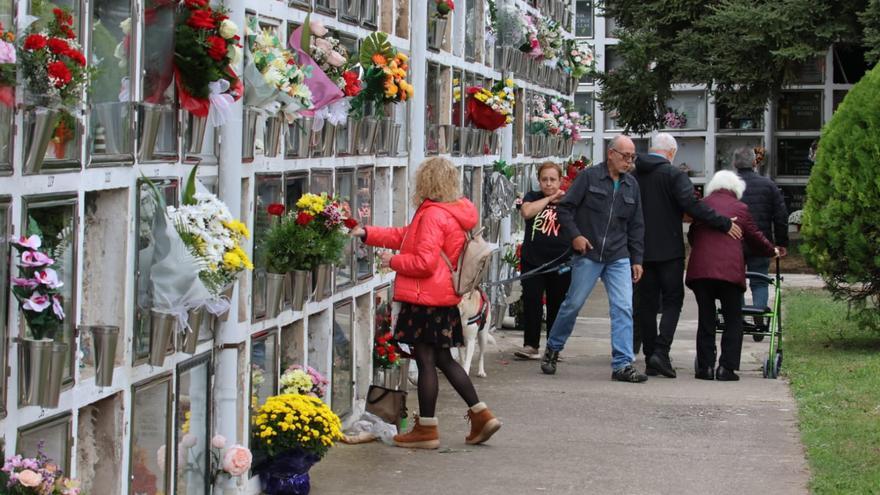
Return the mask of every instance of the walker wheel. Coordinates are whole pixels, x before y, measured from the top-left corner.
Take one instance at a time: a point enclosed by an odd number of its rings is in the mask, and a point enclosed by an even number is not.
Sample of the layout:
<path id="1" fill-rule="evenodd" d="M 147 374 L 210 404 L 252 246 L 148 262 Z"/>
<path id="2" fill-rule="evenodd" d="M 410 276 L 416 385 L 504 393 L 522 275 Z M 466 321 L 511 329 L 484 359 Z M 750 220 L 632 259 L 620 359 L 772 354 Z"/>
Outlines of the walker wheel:
<path id="1" fill-rule="evenodd" d="M 759 342 L 763 341 L 765 336 L 763 335 L 753 334 L 752 337 L 754 341 L 755 342 Z"/>
<path id="2" fill-rule="evenodd" d="M 782 352 L 778 351 L 775 356 L 774 369 L 775 375 L 778 376 L 781 372 L 782 363 L 783 359 Z"/>
<path id="3" fill-rule="evenodd" d="M 762 373 L 764 379 L 769 378 L 769 374 L 770 362 L 769 358 L 766 358 L 763 363 L 762 366 Z"/>

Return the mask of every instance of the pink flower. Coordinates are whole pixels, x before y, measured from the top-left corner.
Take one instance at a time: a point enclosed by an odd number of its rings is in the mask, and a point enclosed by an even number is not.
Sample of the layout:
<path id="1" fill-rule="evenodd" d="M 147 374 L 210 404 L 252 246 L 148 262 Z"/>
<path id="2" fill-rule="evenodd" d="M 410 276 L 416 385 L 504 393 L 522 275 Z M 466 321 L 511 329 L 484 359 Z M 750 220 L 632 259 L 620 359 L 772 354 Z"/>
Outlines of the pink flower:
<path id="1" fill-rule="evenodd" d="M 0 63 L 5 64 L 16 64 L 16 54 L 14 45 L 8 42 L 4 41 L 0 41 Z"/>
<path id="2" fill-rule="evenodd" d="M 197 444 L 198 440 L 196 436 L 192 434 L 188 433 L 183 436 L 181 440 L 181 445 L 187 448 L 193 447 Z"/>
<path id="3" fill-rule="evenodd" d="M 23 266 L 30 267 L 39 267 L 54 264 L 54 260 L 50 258 L 46 255 L 38 251 L 27 251 L 22 253 L 21 254 L 21 262 Z"/>
<path id="4" fill-rule="evenodd" d="M 335 51 L 331 51 L 327 58 L 327 63 L 334 67 L 341 67 L 346 63 L 346 59 L 342 55 Z"/>
<path id="5" fill-rule="evenodd" d="M 23 309 L 39 313 L 45 310 L 51 303 L 50 299 L 46 296 L 38 293 L 33 293 L 30 298 L 24 300 L 22 305 Z"/>
<path id="6" fill-rule="evenodd" d="M 316 48 L 321 52 L 326 53 L 332 51 L 332 45 L 328 41 L 324 39 L 319 38 L 314 41 Z"/>
<path id="7" fill-rule="evenodd" d="M 59 296 L 55 295 L 52 298 L 52 303 L 53 311 L 59 320 L 63 320 L 65 316 L 61 299 Z"/>
<path id="8" fill-rule="evenodd" d="M 323 36 L 327 34 L 329 30 L 318 20 L 310 20 L 310 29 L 311 33 L 317 36 Z"/>
<path id="9" fill-rule="evenodd" d="M 30 289 L 36 288 L 39 284 L 39 281 L 35 279 L 20 278 L 16 277 L 12 277 L 11 281 L 14 286 L 23 287 Z"/>
<path id="10" fill-rule="evenodd" d="M 42 475 L 38 473 L 28 469 L 19 472 L 17 477 L 20 484 L 26 487 L 31 487 L 31 488 L 39 486 L 42 483 L 43 479 Z"/>
<path id="11" fill-rule="evenodd" d="M 211 443 L 212 447 L 218 449 L 223 449 L 226 445 L 226 438 L 220 434 L 216 435 L 212 438 Z"/>
<path id="12" fill-rule="evenodd" d="M 10 239 L 11 242 L 16 245 L 34 250 L 39 249 L 41 245 L 41 241 L 40 237 L 36 235 L 31 236 L 27 238 L 23 236 L 19 237 L 12 236 Z"/>
<path id="13" fill-rule="evenodd" d="M 35 275 L 36 280 L 51 289 L 55 289 L 63 286 L 63 282 L 60 281 L 56 272 L 56 271 L 50 268 L 46 268 L 46 269 L 36 272 Z"/>
<path id="14" fill-rule="evenodd" d="M 240 445 L 236 444 L 229 448 L 224 455 L 223 464 L 223 470 L 233 476 L 240 476 L 249 470 L 252 462 L 252 455 L 250 450 Z"/>

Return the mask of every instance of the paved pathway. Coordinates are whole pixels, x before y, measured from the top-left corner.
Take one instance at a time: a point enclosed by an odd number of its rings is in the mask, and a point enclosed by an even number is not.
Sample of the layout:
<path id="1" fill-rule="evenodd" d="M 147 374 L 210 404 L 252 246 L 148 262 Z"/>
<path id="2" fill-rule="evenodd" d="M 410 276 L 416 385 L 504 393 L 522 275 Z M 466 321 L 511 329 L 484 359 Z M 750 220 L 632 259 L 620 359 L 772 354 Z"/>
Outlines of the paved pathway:
<path id="1" fill-rule="evenodd" d="M 537 361 L 514 361 L 511 351 L 521 344 L 521 331 L 496 331 L 498 346 L 487 359 L 488 378 L 475 378 L 480 395 L 506 424 L 487 446 L 470 447 L 463 442 L 467 429 L 464 406 L 441 376 L 441 398 L 438 407 L 442 445 L 440 451 L 419 451 L 395 448 L 378 443 L 335 447 L 312 471 L 313 495 L 360 494 L 392 495 L 469 494 L 716 494 L 768 493 L 781 494 L 806 494 L 809 474 L 796 425 L 795 404 L 785 380 L 763 380 L 759 366 L 766 354 L 767 344 L 744 340 L 742 381 L 730 383 L 694 380 L 693 371 L 697 307 L 689 290 L 672 353 L 679 379 L 651 378 L 646 384 L 627 384 L 610 381 L 607 300 L 600 284 L 586 305 L 555 376 L 542 375 Z M 816 286 L 815 278 L 793 276 L 786 286 Z M 417 406 L 413 393 L 410 406 Z"/>

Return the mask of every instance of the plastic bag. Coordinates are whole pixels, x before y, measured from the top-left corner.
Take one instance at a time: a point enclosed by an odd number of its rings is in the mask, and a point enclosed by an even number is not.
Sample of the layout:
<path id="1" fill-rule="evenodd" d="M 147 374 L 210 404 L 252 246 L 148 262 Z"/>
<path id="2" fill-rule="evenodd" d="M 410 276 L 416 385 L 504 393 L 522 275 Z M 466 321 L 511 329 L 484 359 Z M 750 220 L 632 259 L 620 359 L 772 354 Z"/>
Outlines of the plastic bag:
<path id="1" fill-rule="evenodd" d="M 350 437 L 357 437 L 365 433 L 370 434 L 377 438 L 387 445 L 393 445 L 393 437 L 397 434 L 397 430 L 396 426 L 385 422 L 377 416 L 368 412 L 364 412 L 360 419 L 351 425 L 344 433 Z"/>

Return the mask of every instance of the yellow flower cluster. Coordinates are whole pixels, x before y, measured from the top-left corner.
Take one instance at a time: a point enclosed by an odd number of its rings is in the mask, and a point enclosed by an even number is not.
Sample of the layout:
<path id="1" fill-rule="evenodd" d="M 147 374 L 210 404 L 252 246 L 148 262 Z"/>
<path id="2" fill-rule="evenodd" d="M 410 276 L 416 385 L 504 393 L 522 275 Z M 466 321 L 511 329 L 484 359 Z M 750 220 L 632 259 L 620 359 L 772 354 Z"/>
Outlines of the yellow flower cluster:
<path id="1" fill-rule="evenodd" d="M 315 397 L 297 394 L 283 394 L 269 397 L 263 405 L 258 409 L 254 419 L 256 442 L 265 444 L 265 448 L 271 452 L 282 452 L 286 450 L 298 448 L 313 452 L 319 456 L 323 456 L 327 449 L 342 437 L 340 420 L 323 401 Z"/>
<path id="2" fill-rule="evenodd" d="M 325 192 L 320 195 L 310 193 L 306 193 L 297 201 L 296 206 L 300 211 L 304 211 L 314 216 L 319 214 L 325 209 L 328 199 L 328 198 Z"/>
<path id="3" fill-rule="evenodd" d="M 245 269 L 252 270 L 254 266 L 246 253 L 237 242 L 236 242 L 232 250 L 225 252 L 223 256 L 223 267 L 230 271 L 236 271 L 243 268 Z"/>
<path id="4" fill-rule="evenodd" d="M 398 52 L 389 62 L 382 54 L 374 54 L 372 59 L 376 66 L 381 67 L 386 77 L 383 88 L 385 97 L 390 100 L 397 101 L 405 101 L 413 96 L 414 92 L 414 87 L 406 81 L 408 66 L 408 58 L 405 54 Z"/>
<path id="5" fill-rule="evenodd" d="M 513 121 L 513 111 L 515 103 L 515 85 L 513 79 L 507 79 L 502 83 L 497 83 L 490 89 L 483 87 L 478 87 L 477 91 L 473 93 L 473 97 L 489 106 L 496 112 L 505 116 L 507 125 Z"/>

